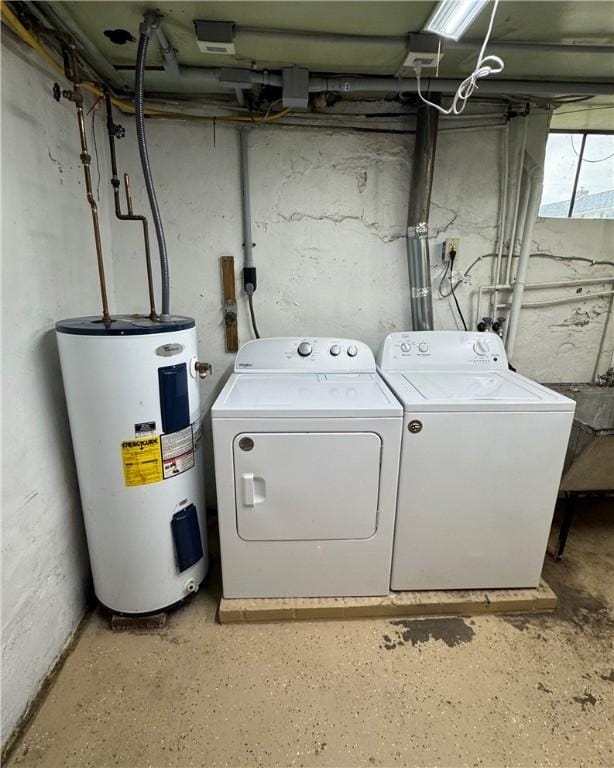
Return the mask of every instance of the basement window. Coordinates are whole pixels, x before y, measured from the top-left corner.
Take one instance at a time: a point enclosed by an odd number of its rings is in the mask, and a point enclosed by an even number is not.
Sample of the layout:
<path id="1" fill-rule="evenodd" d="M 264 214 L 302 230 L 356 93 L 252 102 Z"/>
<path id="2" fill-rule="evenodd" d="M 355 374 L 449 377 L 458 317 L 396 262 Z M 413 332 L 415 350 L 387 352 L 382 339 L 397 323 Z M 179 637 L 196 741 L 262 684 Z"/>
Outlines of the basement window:
<path id="1" fill-rule="evenodd" d="M 553 131 L 548 136 L 544 173 L 544 185 L 539 216 L 551 218 L 569 218 L 614 219 L 614 133 L 608 133 L 589 131 L 571 132 Z"/>

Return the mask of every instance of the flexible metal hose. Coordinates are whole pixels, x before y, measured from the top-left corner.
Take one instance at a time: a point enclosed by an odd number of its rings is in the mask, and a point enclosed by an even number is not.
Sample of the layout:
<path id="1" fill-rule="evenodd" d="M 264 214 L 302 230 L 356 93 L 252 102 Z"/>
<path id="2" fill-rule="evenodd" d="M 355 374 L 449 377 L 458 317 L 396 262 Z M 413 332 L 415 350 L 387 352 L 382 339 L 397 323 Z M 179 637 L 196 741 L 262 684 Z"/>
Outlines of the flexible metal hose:
<path id="1" fill-rule="evenodd" d="M 144 74 L 146 54 L 151 34 L 151 28 L 147 31 L 141 31 L 138 46 L 135 79 L 135 113 L 138 148 L 148 197 L 157 238 L 160 260 L 162 292 L 162 299 L 161 320 L 170 318 L 170 275 L 168 257 L 164 231 L 154 186 L 147 146 L 144 121 Z"/>

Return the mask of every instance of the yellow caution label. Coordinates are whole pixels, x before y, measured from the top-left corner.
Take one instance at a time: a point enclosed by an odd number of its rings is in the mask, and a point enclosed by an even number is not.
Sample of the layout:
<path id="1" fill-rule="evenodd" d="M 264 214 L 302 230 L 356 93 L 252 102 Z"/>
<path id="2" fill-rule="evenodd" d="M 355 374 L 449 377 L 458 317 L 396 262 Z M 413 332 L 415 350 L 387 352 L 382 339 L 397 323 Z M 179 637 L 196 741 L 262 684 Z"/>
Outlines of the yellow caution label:
<path id="1" fill-rule="evenodd" d="M 126 487 L 137 486 L 157 482 L 163 480 L 163 470 L 160 446 L 160 438 L 156 437 L 124 441 L 121 446 L 123 467 Z"/>

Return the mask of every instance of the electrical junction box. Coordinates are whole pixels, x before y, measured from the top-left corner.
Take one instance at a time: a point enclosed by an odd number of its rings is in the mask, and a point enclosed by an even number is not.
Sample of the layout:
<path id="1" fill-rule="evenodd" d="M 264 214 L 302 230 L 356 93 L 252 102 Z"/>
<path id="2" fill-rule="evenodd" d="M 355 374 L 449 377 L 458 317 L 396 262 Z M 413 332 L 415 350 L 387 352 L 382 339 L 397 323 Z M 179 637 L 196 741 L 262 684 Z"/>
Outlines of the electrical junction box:
<path id="1" fill-rule="evenodd" d="M 203 53 L 214 54 L 231 55 L 235 54 L 235 47 L 234 43 L 235 31 L 235 22 L 217 21 L 195 20 L 194 22 L 198 47 Z"/>
<path id="2" fill-rule="evenodd" d="M 309 72 L 307 69 L 298 67 L 287 67 L 282 70 L 282 102 L 284 107 L 299 110 L 307 110 L 309 101 Z"/>
<path id="3" fill-rule="evenodd" d="M 437 67 L 443 55 L 441 44 L 441 40 L 437 35 L 423 34 L 411 34 L 409 37 L 409 49 L 406 57 L 401 66 L 401 70 L 409 69 L 413 69 L 417 67 L 424 68 Z"/>

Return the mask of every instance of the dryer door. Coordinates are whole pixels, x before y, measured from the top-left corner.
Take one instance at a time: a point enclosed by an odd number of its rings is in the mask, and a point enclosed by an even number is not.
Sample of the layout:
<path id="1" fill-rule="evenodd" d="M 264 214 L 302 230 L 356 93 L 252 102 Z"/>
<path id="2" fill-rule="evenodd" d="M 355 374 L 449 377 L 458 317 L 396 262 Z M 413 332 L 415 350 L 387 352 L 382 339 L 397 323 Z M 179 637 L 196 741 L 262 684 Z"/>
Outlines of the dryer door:
<path id="1" fill-rule="evenodd" d="M 367 432 L 331 433 L 244 433 L 236 436 L 233 444 L 237 525 L 238 535 L 245 540 L 307 540 L 366 539 L 373 535 L 377 528 L 381 443 L 379 435 Z"/>

